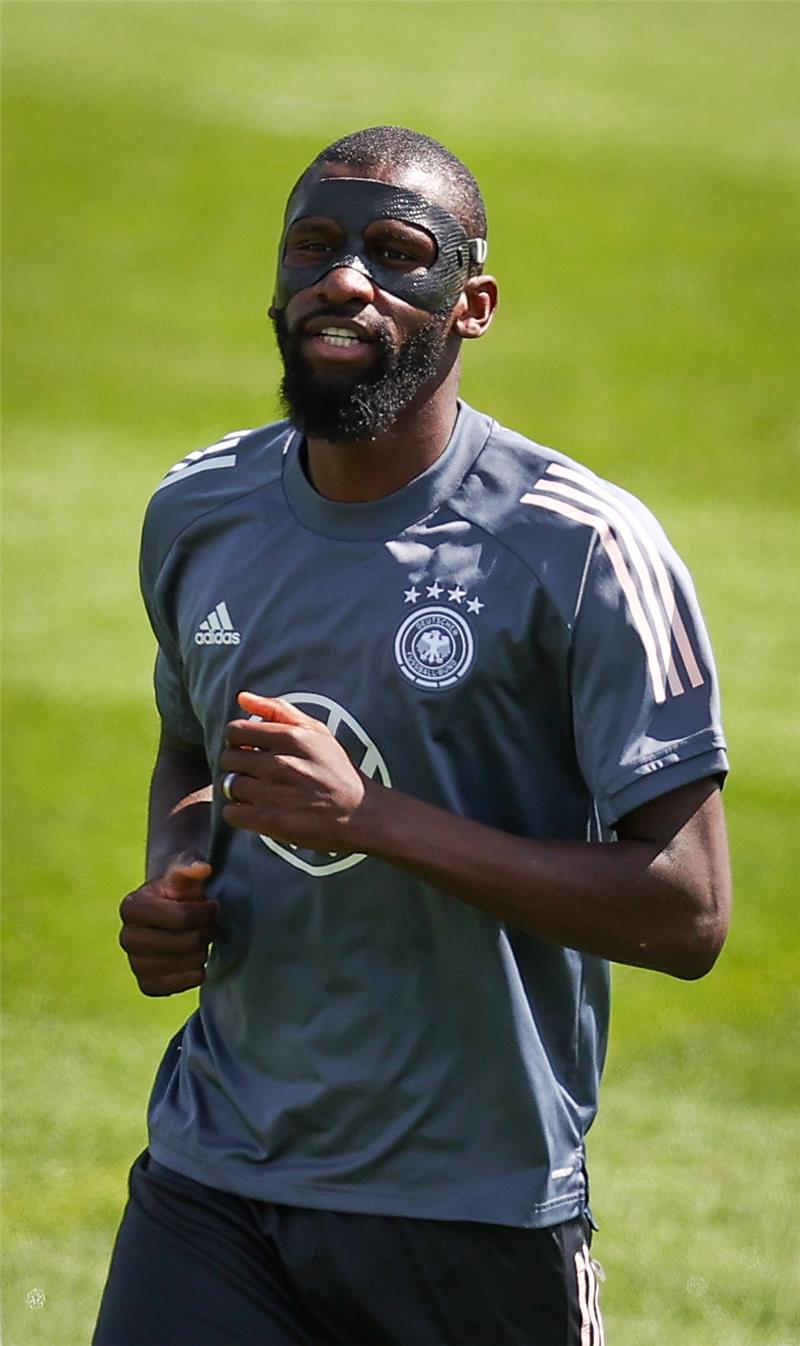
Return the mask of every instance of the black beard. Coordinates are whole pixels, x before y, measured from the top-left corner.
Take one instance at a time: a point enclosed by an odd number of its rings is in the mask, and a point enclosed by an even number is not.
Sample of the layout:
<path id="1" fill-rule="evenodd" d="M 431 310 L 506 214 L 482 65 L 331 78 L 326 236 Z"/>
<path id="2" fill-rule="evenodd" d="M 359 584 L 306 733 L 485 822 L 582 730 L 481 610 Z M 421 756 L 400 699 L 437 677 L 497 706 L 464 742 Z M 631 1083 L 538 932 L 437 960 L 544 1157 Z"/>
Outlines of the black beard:
<path id="1" fill-rule="evenodd" d="M 438 374 L 446 342 L 445 325 L 442 319 L 434 316 L 407 339 L 399 349 L 394 348 L 383 331 L 377 330 L 374 341 L 375 353 L 370 369 L 351 383 L 342 378 L 323 379 L 315 374 L 301 352 L 302 334 L 289 331 L 284 311 L 280 309 L 273 319 L 277 341 L 284 366 L 280 392 L 282 406 L 293 424 L 306 434 L 333 443 L 343 443 L 375 439 L 389 429 L 411 402 L 421 386 Z"/>

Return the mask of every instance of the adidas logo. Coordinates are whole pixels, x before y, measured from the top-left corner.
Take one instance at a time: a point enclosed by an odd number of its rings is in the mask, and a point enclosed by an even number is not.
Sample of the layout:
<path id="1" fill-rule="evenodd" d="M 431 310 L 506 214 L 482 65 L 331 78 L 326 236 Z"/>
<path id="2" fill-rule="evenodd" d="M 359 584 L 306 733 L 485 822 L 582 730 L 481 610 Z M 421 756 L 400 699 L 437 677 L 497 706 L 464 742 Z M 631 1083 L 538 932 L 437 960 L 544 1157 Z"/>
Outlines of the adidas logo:
<path id="1" fill-rule="evenodd" d="M 229 614 L 226 603 L 222 601 L 209 613 L 207 618 L 201 622 L 194 638 L 195 643 L 199 645 L 238 645 L 240 641 L 240 634 L 234 627 Z"/>

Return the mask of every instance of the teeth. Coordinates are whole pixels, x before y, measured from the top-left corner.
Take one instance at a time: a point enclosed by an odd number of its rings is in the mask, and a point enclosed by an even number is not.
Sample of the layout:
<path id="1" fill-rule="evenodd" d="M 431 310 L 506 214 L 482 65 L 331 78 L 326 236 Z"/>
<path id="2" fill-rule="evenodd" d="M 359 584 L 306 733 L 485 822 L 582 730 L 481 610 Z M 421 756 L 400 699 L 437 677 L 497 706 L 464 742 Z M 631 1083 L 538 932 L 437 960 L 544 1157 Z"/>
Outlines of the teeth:
<path id="1" fill-rule="evenodd" d="M 347 347 L 359 343 L 359 338 L 348 329 L 342 329 L 331 327 L 322 330 L 319 334 L 326 343 L 339 347 Z"/>

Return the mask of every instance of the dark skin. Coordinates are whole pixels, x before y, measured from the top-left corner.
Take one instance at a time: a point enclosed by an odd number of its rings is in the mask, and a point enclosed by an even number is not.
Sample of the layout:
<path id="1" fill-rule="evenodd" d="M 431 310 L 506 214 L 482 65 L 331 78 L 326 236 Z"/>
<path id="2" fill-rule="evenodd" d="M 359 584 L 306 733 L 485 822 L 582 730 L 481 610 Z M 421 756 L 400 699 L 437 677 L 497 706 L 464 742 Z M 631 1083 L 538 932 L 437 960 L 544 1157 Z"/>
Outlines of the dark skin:
<path id="1" fill-rule="evenodd" d="M 618 820 L 616 845 L 524 839 L 450 813 L 361 776 L 329 729 L 288 703 L 243 692 L 238 700 L 247 717 L 230 721 L 218 772 L 234 772 L 233 799 L 222 811 L 226 824 L 320 851 L 359 851 L 414 873 L 450 895 L 535 936 L 611 960 L 691 979 L 707 974 L 723 946 L 730 915 L 730 872 L 720 791 L 714 779 L 696 781 L 662 795 Z M 211 789 L 209 768 L 193 746 L 162 738 L 152 789 L 148 882 L 123 900 L 121 940 L 143 993 L 161 996 L 200 985 L 217 915 L 216 904 L 203 899 Z M 308 469 L 316 490 L 339 502 L 375 500 L 401 488 L 431 465 L 445 449 L 455 424 L 461 341 L 484 335 L 497 305 L 497 284 L 490 276 L 470 278 L 447 320 L 447 338 L 439 370 L 385 435 L 367 444 L 334 444 L 309 439 Z M 397 343 L 430 317 L 377 287 L 360 271 L 340 267 L 292 297 L 285 312 L 289 326 L 312 324 L 317 313 L 366 334 L 379 322 Z M 321 377 L 344 378 L 370 357 L 369 345 L 347 357 L 327 352 L 310 334 L 303 351 Z M 384 174 L 371 172 L 454 208 L 436 178 L 416 168 Z M 399 230 L 374 242 L 397 253 L 397 266 L 425 265 L 423 230 L 416 240 Z M 335 237 L 335 222 L 320 221 L 287 244 L 318 255 Z M 346 165 L 324 165 L 325 176 L 353 174 Z"/>
<path id="2" fill-rule="evenodd" d="M 211 787 L 205 754 L 162 733 L 150 791 L 147 881 L 123 899 L 119 910 L 123 922 L 119 941 L 126 953 L 142 993 L 156 997 L 198 987 L 204 979 L 209 947 L 217 932 L 218 903 L 204 898 L 203 885 L 212 869 L 202 858 L 208 850 L 211 803 Z"/>
<path id="3" fill-rule="evenodd" d="M 498 303 L 498 288 L 494 277 L 484 275 L 470 278 L 447 320 L 447 344 L 435 379 L 424 385 L 386 434 L 374 441 L 331 444 L 321 439 L 308 438 L 308 464 L 311 481 L 320 494 L 332 500 L 351 502 L 375 500 L 398 490 L 430 467 L 447 447 L 456 419 L 462 341 L 478 339 L 488 330 Z M 316 315 L 336 312 L 336 325 L 354 324 L 367 333 L 381 324 L 396 345 L 430 316 L 374 285 L 363 273 L 352 268 L 337 268 L 291 299 L 285 311 L 290 330 L 312 322 Z M 432 263 L 436 248 L 427 232 L 403 222 L 391 225 L 375 221 L 365 232 L 365 241 L 391 255 L 398 272 Z M 335 246 L 341 236 L 336 222 L 319 220 L 296 226 L 287 239 L 287 255 L 302 268 L 304 253 L 317 263 L 326 246 Z M 391 173 L 375 167 L 369 175 L 414 190 L 451 210 L 454 206 L 434 175 L 416 168 Z M 332 380 L 353 378 L 353 369 L 370 359 L 369 346 L 346 362 L 338 352 L 326 352 L 307 341 L 305 353 L 318 375 Z M 348 165 L 328 164 L 318 171 L 321 177 L 354 176 Z"/>

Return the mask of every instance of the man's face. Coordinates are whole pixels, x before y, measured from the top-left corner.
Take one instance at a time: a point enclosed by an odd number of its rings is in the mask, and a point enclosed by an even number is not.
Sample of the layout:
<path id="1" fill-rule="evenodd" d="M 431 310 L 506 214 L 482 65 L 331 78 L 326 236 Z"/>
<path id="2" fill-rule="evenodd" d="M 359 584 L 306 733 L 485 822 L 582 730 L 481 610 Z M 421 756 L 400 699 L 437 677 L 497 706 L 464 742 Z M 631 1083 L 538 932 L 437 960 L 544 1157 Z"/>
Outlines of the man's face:
<path id="1" fill-rule="evenodd" d="M 329 189 L 328 179 L 352 179 L 353 171 L 345 165 L 322 164 L 319 177 L 302 185 L 299 212 L 293 197 L 282 242 L 277 299 L 283 306 L 271 310 L 285 370 L 281 391 L 287 414 L 305 433 L 334 442 L 374 439 L 389 428 L 425 385 L 434 382 L 452 361 L 450 311 L 430 311 L 445 302 L 451 311 L 460 288 L 459 277 L 431 231 L 407 219 L 373 218 L 369 205 L 371 196 L 380 197 L 381 189 L 359 180 L 350 187 L 343 181 Z M 381 178 L 402 189 L 433 198 L 438 189 L 435 177 L 410 171 Z M 323 205 L 331 214 L 305 213 Z"/>

